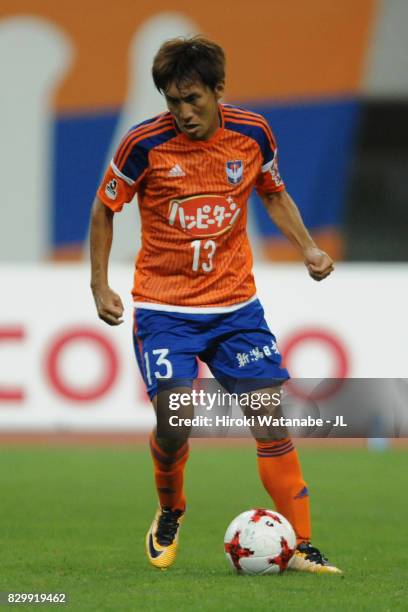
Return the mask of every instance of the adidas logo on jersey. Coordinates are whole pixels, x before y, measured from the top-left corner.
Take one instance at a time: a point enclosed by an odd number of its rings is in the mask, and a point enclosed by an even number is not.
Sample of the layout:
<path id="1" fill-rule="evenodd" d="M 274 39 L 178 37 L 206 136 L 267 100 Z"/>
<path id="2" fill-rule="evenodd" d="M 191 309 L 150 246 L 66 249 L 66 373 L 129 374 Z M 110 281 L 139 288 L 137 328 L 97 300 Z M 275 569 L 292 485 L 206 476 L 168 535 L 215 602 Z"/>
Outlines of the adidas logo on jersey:
<path id="1" fill-rule="evenodd" d="M 180 177 L 185 176 L 185 173 L 179 164 L 175 164 L 168 173 L 168 176 L 171 177 Z"/>

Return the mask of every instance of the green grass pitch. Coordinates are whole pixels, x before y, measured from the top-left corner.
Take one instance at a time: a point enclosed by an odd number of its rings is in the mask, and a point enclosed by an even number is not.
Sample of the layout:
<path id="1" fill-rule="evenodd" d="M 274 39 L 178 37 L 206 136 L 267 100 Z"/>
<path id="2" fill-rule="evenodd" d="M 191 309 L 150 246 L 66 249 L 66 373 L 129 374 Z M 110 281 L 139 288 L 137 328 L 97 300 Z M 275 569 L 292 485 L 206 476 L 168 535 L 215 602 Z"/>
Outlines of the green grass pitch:
<path id="1" fill-rule="evenodd" d="M 182 530 L 179 556 L 175 566 L 165 572 L 149 567 L 144 555 L 144 537 L 154 513 L 156 501 L 152 483 L 151 459 L 145 446 L 116 448 L 0 448 L 1 469 L 0 526 L 0 591 L 47 592 L 67 592 L 70 599 L 69 610 L 123 611 L 127 610 L 160 611 L 231 610 L 235 611 L 298 610 L 404 610 L 408 609 L 406 487 L 406 451 L 371 452 L 361 449 L 306 449 L 301 452 L 303 469 L 311 491 L 315 543 L 345 571 L 344 577 L 287 572 L 281 576 L 236 576 L 230 570 L 223 554 L 223 537 L 227 524 L 239 513 L 254 506 L 271 506 L 270 502 L 258 479 L 254 449 L 247 447 L 194 447 L 187 469 L 188 513 Z"/>

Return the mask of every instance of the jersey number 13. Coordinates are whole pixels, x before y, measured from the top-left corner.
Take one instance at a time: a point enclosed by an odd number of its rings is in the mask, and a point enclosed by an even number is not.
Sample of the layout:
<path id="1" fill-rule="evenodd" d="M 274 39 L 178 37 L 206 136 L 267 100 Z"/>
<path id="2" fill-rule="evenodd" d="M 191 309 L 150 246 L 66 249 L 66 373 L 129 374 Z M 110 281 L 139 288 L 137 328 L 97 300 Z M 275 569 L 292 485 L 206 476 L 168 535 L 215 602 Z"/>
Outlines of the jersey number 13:
<path id="1" fill-rule="evenodd" d="M 195 240 L 191 242 L 191 247 L 193 250 L 193 256 L 192 269 L 195 273 L 201 270 L 207 274 L 213 270 L 213 259 L 216 249 L 216 243 L 212 240 Z"/>

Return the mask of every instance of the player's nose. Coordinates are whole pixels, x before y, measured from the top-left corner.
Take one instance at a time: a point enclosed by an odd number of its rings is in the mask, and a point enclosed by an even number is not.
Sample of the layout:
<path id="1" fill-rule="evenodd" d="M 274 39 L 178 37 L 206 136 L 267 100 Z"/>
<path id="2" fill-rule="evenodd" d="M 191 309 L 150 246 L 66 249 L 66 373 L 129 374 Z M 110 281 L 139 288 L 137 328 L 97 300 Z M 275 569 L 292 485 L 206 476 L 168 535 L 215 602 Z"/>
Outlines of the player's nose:
<path id="1" fill-rule="evenodd" d="M 190 105 L 185 103 L 181 103 L 179 110 L 179 116 L 182 122 L 185 123 L 189 123 L 193 118 L 193 114 L 192 109 Z"/>

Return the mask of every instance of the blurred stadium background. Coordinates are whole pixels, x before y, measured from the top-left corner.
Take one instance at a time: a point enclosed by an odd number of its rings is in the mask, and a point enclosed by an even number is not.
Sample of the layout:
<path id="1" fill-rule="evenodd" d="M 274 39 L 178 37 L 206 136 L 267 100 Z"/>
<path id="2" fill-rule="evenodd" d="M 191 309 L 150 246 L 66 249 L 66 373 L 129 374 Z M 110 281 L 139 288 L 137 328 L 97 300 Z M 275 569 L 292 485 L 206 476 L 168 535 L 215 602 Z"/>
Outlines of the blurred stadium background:
<path id="1" fill-rule="evenodd" d="M 140 244 L 137 206 L 129 206 L 115 221 L 115 241 L 112 256 L 111 286 L 122 295 L 126 308 L 125 325 L 112 330 L 97 319 L 89 287 L 87 240 L 89 212 L 98 182 L 120 136 L 129 126 L 164 109 L 163 100 L 153 89 L 149 73 L 153 54 L 165 38 L 200 32 L 219 42 L 228 53 L 226 100 L 266 114 L 279 143 L 281 172 L 315 238 L 337 261 L 336 273 L 322 284 L 312 283 L 291 247 L 279 236 L 255 196 L 250 204 L 249 229 L 255 256 L 258 291 L 293 377 L 403 377 L 407 375 L 408 185 L 408 2 L 404 0 L 324 0 L 188 2 L 184 0 L 117 0 L 111 4 L 98 1 L 2 0 L 0 7 L 0 142 L 1 202 L 0 245 L 1 302 L 0 311 L 0 434 L 3 474 L 2 534 L 13 554 L 2 560 L 13 578 L 13 589 L 26 574 L 29 586 L 57 587 L 61 583 L 51 571 L 39 583 L 36 561 L 66 566 L 65 546 L 75 560 L 90 527 L 82 511 L 91 516 L 106 512 L 106 521 L 121 524 L 125 542 L 124 509 L 136 508 L 141 543 L 146 520 L 132 483 L 147 496 L 146 507 L 154 507 L 153 487 L 140 479 L 140 464 L 148 466 L 147 451 L 92 455 L 27 447 L 11 450 L 10 445 L 38 441 L 56 446 L 78 441 L 122 444 L 144 438 L 154 421 L 133 356 L 131 342 L 132 309 L 130 295 L 134 255 Z M 394 512 L 389 522 L 396 530 L 403 511 L 398 504 L 403 468 L 396 449 L 375 457 L 362 449 L 343 461 L 337 441 L 336 448 L 303 449 L 307 478 L 315 485 L 318 534 L 343 559 L 359 558 L 364 544 L 374 572 L 378 558 L 398 566 L 391 541 L 396 532 L 383 533 L 388 548 L 371 548 L 371 536 L 359 530 L 371 512 L 373 530 L 383 518 L 376 493 L 384 486 Z M 207 504 L 208 498 L 193 480 L 201 459 L 211 472 L 221 474 L 217 456 L 232 475 L 234 467 L 218 442 L 212 461 L 201 448 L 191 467 L 191 485 L 197 504 Z M 61 575 L 75 589 L 89 570 L 109 581 L 113 576 L 96 571 L 99 562 L 90 543 L 83 569 L 72 563 Z M 259 485 L 241 498 L 235 482 L 221 527 L 253 501 L 267 503 Z M 99 533 L 89 532 L 108 547 L 112 566 L 124 564 L 123 550 L 102 527 Z M 349 508 L 357 512 L 352 545 L 340 537 Z M 366 589 L 364 605 L 373 610 L 379 581 Z M 364 484 L 352 485 L 354 499 L 343 496 L 358 471 Z M 331 542 L 330 522 L 340 525 L 339 540 Z M 52 525 L 52 542 L 42 546 L 45 526 Z M 144 575 L 143 597 L 148 597 L 152 580 Z M 99 604 L 94 609 L 129 609 L 112 601 L 112 608 Z M 366 494 L 364 510 L 357 491 L 361 485 Z M 206 534 L 202 517 L 196 515 L 197 529 Z M 224 479 L 219 476 L 219 497 L 224 496 Z M 345 482 L 340 499 L 335 483 Z M 56 499 L 64 500 L 64 514 L 57 506 Z M 127 543 L 129 554 L 136 556 L 136 549 Z M 27 571 L 27 549 L 33 559 Z M 30 504 L 31 524 L 24 510 Z M 225 585 L 232 603 L 235 596 Z M 361 589 L 361 575 L 354 588 Z"/>
<path id="2" fill-rule="evenodd" d="M 131 304 L 129 296 L 134 255 L 139 246 L 138 206 L 129 206 L 116 220 L 111 283 L 127 304 L 127 324 L 113 331 L 97 320 L 88 285 L 87 240 L 89 212 L 98 181 L 120 136 L 129 126 L 164 109 L 163 100 L 153 87 L 150 76 L 151 58 L 162 41 L 172 36 L 202 32 L 223 44 L 228 57 L 227 101 L 262 112 L 268 117 L 279 143 L 281 173 L 319 244 L 333 255 L 338 263 L 336 274 L 320 286 L 310 281 L 298 261 L 296 252 L 278 234 L 255 195 L 250 204 L 249 227 L 255 255 L 257 284 L 271 327 L 275 330 L 294 376 L 403 377 L 406 371 L 408 336 L 405 311 L 408 249 L 407 233 L 408 223 L 408 41 L 404 29 L 408 19 L 408 4 L 403 0 L 375 0 L 256 2 L 251 12 L 243 1 L 222 2 L 214 9 L 177 0 L 170 10 L 166 3 L 122 1 L 102 7 L 96 0 L 86 0 L 75 10 L 71 3 L 28 0 L 3 0 L 0 6 L 0 50 L 7 60 L 1 62 L 0 152 L 2 179 L 2 221 L 0 225 L 0 259 L 3 295 L 0 324 L 0 426 L 3 431 L 136 431 L 148 428 L 152 419 L 132 353 L 130 338 Z"/>

